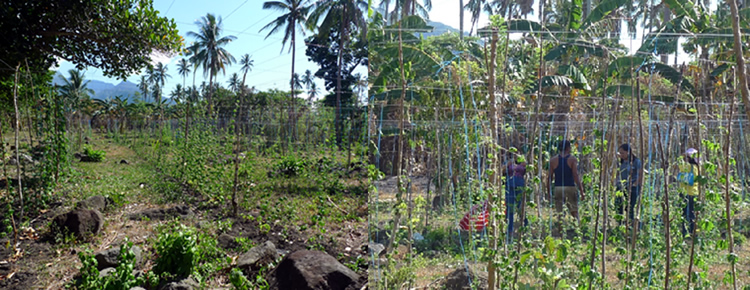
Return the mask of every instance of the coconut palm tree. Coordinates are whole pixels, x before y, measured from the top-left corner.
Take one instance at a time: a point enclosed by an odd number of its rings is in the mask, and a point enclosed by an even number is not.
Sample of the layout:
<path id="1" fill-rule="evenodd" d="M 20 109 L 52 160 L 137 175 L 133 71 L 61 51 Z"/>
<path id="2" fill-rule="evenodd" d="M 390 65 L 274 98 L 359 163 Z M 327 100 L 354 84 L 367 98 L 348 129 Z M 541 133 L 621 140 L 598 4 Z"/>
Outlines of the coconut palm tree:
<path id="1" fill-rule="evenodd" d="M 179 89 L 180 94 L 184 93 L 186 91 L 185 87 L 185 83 L 186 77 L 191 71 L 190 65 L 187 59 L 183 58 L 177 63 L 177 71 L 179 75 L 183 77 L 183 83 L 180 90 Z M 176 96 L 182 100 L 182 95 Z"/>
<path id="2" fill-rule="evenodd" d="M 244 54 L 246 55 L 243 55 L 240 61 L 241 68 L 240 69 L 243 73 L 243 78 L 241 84 L 244 89 L 245 85 L 246 74 L 251 71 L 254 65 L 254 60 L 252 60 L 250 55 L 248 54 Z"/>
<path id="3" fill-rule="evenodd" d="M 319 95 L 320 92 L 315 82 L 312 82 L 308 91 L 308 104 L 312 105 L 312 100 Z"/>
<path id="4" fill-rule="evenodd" d="M 183 77 L 183 82 L 182 87 L 185 87 L 185 81 L 186 77 L 191 71 L 190 65 L 187 59 L 183 58 L 178 62 L 177 67 L 177 71 L 179 75 Z"/>
<path id="5" fill-rule="evenodd" d="M 314 82 L 314 78 L 311 71 L 308 68 L 308 71 L 307 69 L 302 77 L 302 80 L 301 80 L 307 90 L 311 89 L 310 88 L 310 85 Z"/>
<path id="6" fill-rule="evenodd" d="M 148 75 L 148 71 L 146 74 L 142 75 L 139 82 L 138 87 L 140 90 L 144 99 L 144 100 L 148 97 L 150 90 L 150 81 Z"/>
<path id="7" fill-rule="evenodd" d="M 228 81 L 230 90 L 237 92 L 239 91 L 241 87 L 241 83 L 239 79 L 239 77 L 237 73 L 233 73 Z"/>
<path id="8" fill-rule="evenodd" d="M 204 75 L 209 74 L 209 88 L 213 88 L 213 80 L 220 70 L 224 74 L 227 66 L 235 62 L 235 58 L 223 47 L 237 38 L 231 35 L 222 37 L 222 21 L 220 17 L 218 19 L 212 14 L 209 13 L 196 22 L 199 28 L 198 32 L 189 31 L 187 35 L 195 38 L 198 49 L 194 56 L 196 61 L 199 61 L 201 66 L 203 67 Z M 212 115 L 212 103 L 211 98 L 212 90 L 209 90 L 208 99 L 208 114 Z"/>
<path id="9" fill-rule="evenodd" d="M 271 29 L 267 35 L 266 39 L 270 36 L 282 30 L 284 31 L 284 36 L 282 40 L 282 52 L 287 42 L 291 39 L 290 49 L 292 53 L 292 59 L 290 83 L 291 91 L 291 97 L 290 101 L 292 108 L 291 116 L 294 116 L 294 104 L 295 92 L 294 85 L 292 81 L 295 73 L 295 54 L 296 32 L 299 30 L 304 37 L 305 31 L 311 28 L 307 25 L 307 17 L 312 7 L 307 5 L 308 0 L 284 0 L 282 1 L 268 1 L 263 4 L 263 9 L 275 10 L 284 13 L 260 29 L 260 31 Z M 293 119 L 292 126 L 293 128 Z"/>
<path id="10" fill-rule="evenodd" d="M 165 83 L 166 79 L 171 77 L 167 72 L 168 69 L 167 66 L 160 62 L 150 70 L 150 75 L 151 81 L 154 85 L 154 99 L 156 103 L 161 103 L 162 89 Z"/>
<path id="11" fill-rule="evenodd" d="M 63 78 L 64 84 L 60 88 L 60 92 L 72 110 L 77 110 L 81 103 L 85 100 L 90 98 L 90 94 L 95 92 L 87 87 L 87 86 L 90 81 L 86 81 L 81 71 L 74 69 L 68 70 L 69 78 Z"/>
<path id="12" fill-rule="evenodd" d="M 475 26 L 477 25 L 482 11 L 492 14 L 493 10 L 491 4 L 486 0 L 470 0 L 463 9 L 468 9 L 471 13 L 471 17 L 472 25 L 470 31 L 471 35 Z"/>
<path id="13" fill-rule="evenodd" d="M 292 80 L 293 84 L 292 86 L 294 90 L 302 90 L 303 88 L 303 82 L 300 76 L 300 75 L 295 73 Z"/>
<path id="14" fill-rule="evenodd" d="M 66 104 L 71 111 L 70 117 L 72 121 L 73 116 L 80 115 L 79 112 L 83 104 L 90 99 L 90 95 L 95 92 L 87 87 L 89 81 L 86 81 L 81 71 L 74 69 L 68 70 L 69 78 L 63 78 L 64 83 L 60 88 L 60 92 Z"/>
<path id="15" fill-rule="evenodd" d="M 175 100 L 177 103 L 181 103 L 183 101 L 182 98 L 182 94 L 184 90 L 182 85 L 181 84 L 177 84 L 174 89 L 170 94 L 171 98 Z"/>

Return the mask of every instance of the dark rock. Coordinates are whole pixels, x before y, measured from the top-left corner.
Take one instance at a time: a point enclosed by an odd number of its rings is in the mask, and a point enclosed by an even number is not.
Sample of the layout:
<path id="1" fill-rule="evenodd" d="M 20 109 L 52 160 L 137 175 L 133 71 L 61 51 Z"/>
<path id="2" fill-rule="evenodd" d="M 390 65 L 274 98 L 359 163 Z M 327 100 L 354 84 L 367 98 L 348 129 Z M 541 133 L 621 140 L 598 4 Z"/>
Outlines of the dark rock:
<path id="1" fill-rule="evenodd" d="M 99 272 L 99 276 L 100 278 L 105 277 L 111 274 L 116 271 L 116 268 L 112 267 L 108 267 L 104 269 L 101 269 Z"/>
<path id="2" fill-rule="evenodd" d="M 127 160 L 123 159 L 118 163 L 123 164 L 127 164 L 125 165 L 130 164 Z"/>
<path id="3" fill-rule="evenodd" d="M 107 200 L 104 196 L 100 195 L 96 195 L 88 198 L 84 200 L 78 202 L 76 206 L 77 209 L 89 209 L 96 210 L 101 212 L 104 211 L 107 205 Z"/>
<path id="4" fill-rule="evenodd" d="M 171 208 L 163 209 L 150 209 L 128 215 L 128 218 L 132 220 L 138 220 L 143 218 L 147 218 L 151 220 L 163 220 L 168 218 L 177 217 L 184 219 L 194 216 L 194 212 L 186 205 L 180 205 Z"/>
<path id="5" fill-rule="evenodd" d="M 362 285 L 358 285 L 360 277 L 350 269 L 340 263 L 333 257 L 323 252 L 303 250 L 289 254 L 269 275 L 269 284 L 271 289 L 297 289 L 301 290 L 308 289 L 359 289 Z"/>
<path id="6" fill-rule="evenodd" d="M 95 254 L 95 258 L 98 263 L 97 268 L 101 270 L 108 267 L 117 267 L 119 264 L 118 258 L 119 258 L 121 247 L 115 247 Z M 142 250 L 137 246 L 132 246 L 131 250 L 135 256 L 136 266 L 141 264 L 142 260 Z"/>
<path id="7" fill-rule="evenodd" d="M 80 154 L 80 161 L 83 162 L 99 162 L 99 160 L 93 159 L 95 158 L 89 156 L 85 154 Z"/>
<path id="8" fill-rule="evenodd" d="M 187 278 L 177 282 L 171 282 L 165 285 L 161 288 L 159 289 L 164 290 L 189 290 L 196 289 L 200 287 L 199 283 L 192 278 Z"/>
<path id="9" fill-rule="evenodd" d="M 385 229 L 381 229 L 376 232 L 370 236 L 375 243 L 385 244 L 387 243 L 390 236 L 389 232 Z"/>
<path id="10" fill-rule="evenodd" d="M 103 224 L 103 217 L 100 211 L 88 209 L 75 209 L 67 213 L 57 216 L 53 219 L 53 223 L 56 227 L 57 233 L 62 233 L 58 231 L 67 231 L 75 235 L 77 238 L 82 239 L 90 235 L 95 235 L 99 233 Z"/>
<path id="11" fill-rule="evenodd" d="M 16 165 L 18 164 L 18 160 L 20 159 L 22 165 L 23 164 L 34 164 L 36 163 L 31 156 L 28 155 L 23 153 L 20 153 L 18 157 L 20 158 L 18 159 L 16 159 L 16 155 L 14 154 L 9 158 L 8 163 L 10 165 Z"/>
<path id="12" fill-rule="evenodd" d="M 478 273 L 471 268 L 466 268 L 462 266 L 458 268 L 445 277 L 445 279 L 443 283 L 444 289 L 473 289 L 472 284 L 478 281 L 479 283 L 478 289 L 488 289 L 488 284 L 487 277 L 485 273 Z"/>
<path id="13" fill-rule="evenodd" d="M 266 241 L 264 244 L 256 246 L 240 256 L 237 260 L 237 265 L 240 269 L 245 270 L 255 271 L 259 270 L 264 266 L 275 261 L 279 256 L 277 252 L 274 244 L 270 241 Z"/>
<path id="14" fill-rule="evenodd" d="M 240 244 L 236 242 L 236 238 L 234 236 L 224 233 L 223 233 L 217 238 L 218 242 L 218 245 L 223 248 L 226 249 L 233 249 L 238 247 Z"/>

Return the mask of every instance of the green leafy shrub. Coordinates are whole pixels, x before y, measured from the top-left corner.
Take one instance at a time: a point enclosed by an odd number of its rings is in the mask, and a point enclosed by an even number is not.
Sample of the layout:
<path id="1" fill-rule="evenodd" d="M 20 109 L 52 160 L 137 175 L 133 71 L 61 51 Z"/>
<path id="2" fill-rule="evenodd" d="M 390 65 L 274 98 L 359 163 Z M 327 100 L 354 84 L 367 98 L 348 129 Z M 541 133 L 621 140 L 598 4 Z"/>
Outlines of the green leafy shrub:
<path id="1" fill-rule="evenodd" d="M 237 289 L 242 290 L 246 290 L 251 289 L 252 285 L 252 283 L 246 278 L 242 272 L 242 271 L 237 268 L 233 268 L 230 274 L 230 281 L 233 286 Z"/>
<path id="2" fill-rule="evenodd" d="M 135 255 L 131 250 L 133 243 L 126 241 L 120 248 L 120 253 L 118 259 L 119 263 L 114 273 L 103 277 L 99 277 L 99 272 L 97 268 L 98 263 L 93 254 L 89 251 L 79 253 L 79 258 L 84 266 L 80 269 L 81 277 L 78 283 L 78 289 L 101 289 L 108 290 L 129 289 L 136 286 L 141 285 L 145 282 L 146 276 L 138 279 L 134 276 L 133 272 L 136 260 Z"/>
<path id="3" fill-rule="evenodd" d="M 289 178 L 301 175 L 305 171 L 307 164 L 306 160 L 289 155 L 284 157 L 272 167 L 272 171 L 269 173 L 269 177 L 274 177 L 279 176 Z"/>
<path id="4" fill-rule="evenodd" d="M 197 240 L 196 247 L 197 261 L 193 273 L 194 277 L 200 281 L 201 281 L 228 267 L 231 262 L 231 258 L 227 256 L 226 252 L 218 245 L 218 241 L 214 235 L 202 230 L 196 233 Z"/>
<path id="5" fill-rule="evenodd" d="M 187 277 L 192 273 L 198 262 L 198 250 L 196 246 L 196 233 L 191 229 L 182 225 L 174 227 L 168 232 L 160 234 L 155 248 L 157 256 L 155 261 L 154 272 L 157 274 L 167 273 L 175 275 L 179 277 Z"/>
<path id="6" fill-rule="evenodd" d="M 95 150 L 91 148 L 92 147 L 88 145 L 84 146 L 84 154 L 89 157 L 90 160 L 94 162 L 100 162 L 104 160 L 105 160 L 106 153 L 102 150 Z"/>

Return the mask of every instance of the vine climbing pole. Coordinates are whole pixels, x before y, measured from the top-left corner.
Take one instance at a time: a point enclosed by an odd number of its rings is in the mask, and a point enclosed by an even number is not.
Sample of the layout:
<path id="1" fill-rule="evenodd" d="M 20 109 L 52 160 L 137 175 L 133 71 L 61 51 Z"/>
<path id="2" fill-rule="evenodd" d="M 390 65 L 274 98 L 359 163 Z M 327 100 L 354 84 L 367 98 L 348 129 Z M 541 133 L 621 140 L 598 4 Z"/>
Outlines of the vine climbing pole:
<path id="1" fill-rule="evenodd" d="M 737 257 L 734 251 L 734 245 L 732 229 L 731 203 L 730 194 L 731 189 L 730 182 L 730 166 L 729 168 L 730 153 L 731 145 L 730 147 L 732 129 L 731 130 L 735 104 L 734 97 L 732 97 L 729 118 L 727 128 L 726 142 L 724 145 L 724 154 L 725 162 L 724 166 L 725 188 L 725 207 L 726 205 L 725 215 L 727 227 L 727 237 L 729 246 L 728 249 L 728 255 L 731 268 L 733 290 L 737 290 L 736 275 L 736 263 Z"/>
<path id="2" fill-rule="evenodd" d="M 399 207 L 402 202 L 402 197 L 404 181 L 402 176 L 403 162 L 404 138 L 404 120 L 405 114 L 404 107 L 406 92 L 406 80 L 404 68 L 403 57 L 402 34 L 401 21 L 399 21 L 398 49 L 400 73 L 401 73 L 401 93 L 399 103 L 398 115 L 399 119 L 399 133 L 396 144 L 398 143 L 396 167 L 397 183 L 397 189 L 394 222 L 393 232 L 391 238 L 389 239 L 387 249 L 389 253 L 393 251 L 394 240 L 396 239 L 396 234 L 400 226 L 400 219 L 401 217 Z"/>
<path id="3" fill-rule="evenodd" d="M 691 282 L 693 278 L 693 271 L 695 252 L 695 243 L 691 243 L 689 258 L 689 263 L 687 277 L 687 289 L 690 289 Z M 703 140 L 701 137 L 701 124 L 700 111 L 694 99 L 693 105 L 696 109 L 696 132 L 698 140 Z M 702 204 L 703 190 L 703 186 L 699 182 L 698 187 L 698 198 Z M 699 142 L 697 156 L 698 160 L 700 160 L 702 154 L 700 153 L 704 151 L 701 147 L 703 142 Z M 689 234 L 694 238 L 692 239 L 697 240 L 697 227 L 693 227 L 693 231 Z M 695 215 L 696 224 L 699 220 L 700 215 L 701 217 L 701 212 L 697 211 Z M 702 166 L 697 166 L 698 176 L 702 176 Z M 730 127 L 731 125 L 731 117 L 730 119 Z"/>
<path id="4" fill-rule="evenodd" d="M 21 163 L 19 147 L 20 114 L 18 107 L 18 95 L 20 63 L 15 70 L 15 77 L 13 93 L 13 99 L 15 115 L 14 125 L 15 137 L 16 160 L 17 178 L 18 181 L 17 188 L 20 201 L 20 205 L 19 224 L 22 224 L 24 215 L 24 201 L 22 187 L 22 174 L 20 166 Z"/>
<path id="5" fill-rule="evenodd" d="M 495 192 L 499 192 L 503 189 L 499 186 L 498 179 L 498 175 L 500 172 L 500 167 L 497 148 L 499 135 L 498 132 L 497 107 L 495 92 L 495 75 L 496 53 L 498 37 L 497 28 L 493 26 L 491 33 L 490 58 L 489 61 L 489 78 L 488 85 L 490 121 L 490 135 L 493 141 L 490 146 L 492 157 L 492 171 L 490 179 L 492 184 L 495 188 Z M 491 219 L 488 230 L 489 234 L 490 252 L 490 257 L 488 263 L 488 282 L 489 290 L 495 290 L 496 276 L 495 260 L 497 248 L 497 231 L 494 225 L 495 221 Z M 490 205 L 488 211 L 490 217 L 492 217 L 492 210 L 494 206 L 494 194 L 491 192 L 488 196 L 488 202 Z M 502 198 L 498 204 L 502 204 Z"/>

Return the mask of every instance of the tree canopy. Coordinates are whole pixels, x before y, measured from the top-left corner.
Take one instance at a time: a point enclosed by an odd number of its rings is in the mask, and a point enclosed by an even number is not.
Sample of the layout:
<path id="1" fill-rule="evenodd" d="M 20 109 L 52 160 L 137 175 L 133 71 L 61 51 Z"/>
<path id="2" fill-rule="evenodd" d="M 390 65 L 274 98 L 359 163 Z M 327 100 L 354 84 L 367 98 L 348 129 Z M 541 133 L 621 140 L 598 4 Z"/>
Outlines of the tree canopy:
<path id="1" fill-rule="evenodd" d="M 5 78 L 13 74 L 13 69 L 19 65 L 26 66 L 27 61 L 31 71 L 44 71 L 61 59 L 72 62 L 80 69 L 89 66 L 100 68 L 104 75 L 123 79 L 149 65 L 151 52 L 167 53 L 180 49 L 182 39 L 178 34 L 174 20 L 159 16 L 159 12 L 154 9 L 151 0 L 128 0 L 116 1 L 94 0 L 70 1 L 39 1 L 1 0 L 0 16 L 3 20 L 0 24 L 0 38 L 3 43 L 0 47 L 1 62 L 0 78 Z"/>

